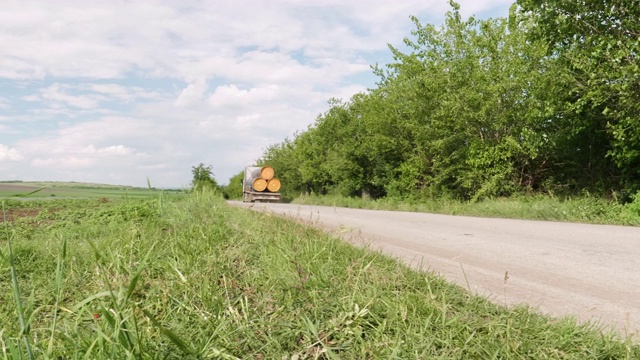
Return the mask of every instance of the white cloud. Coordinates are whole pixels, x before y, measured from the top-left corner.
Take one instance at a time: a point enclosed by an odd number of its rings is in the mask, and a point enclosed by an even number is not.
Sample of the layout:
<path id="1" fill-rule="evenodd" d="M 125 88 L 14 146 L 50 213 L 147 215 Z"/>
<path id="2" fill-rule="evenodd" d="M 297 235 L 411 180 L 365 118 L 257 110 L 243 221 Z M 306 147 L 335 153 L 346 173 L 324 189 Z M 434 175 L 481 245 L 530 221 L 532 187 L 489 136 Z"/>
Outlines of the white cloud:
<path id="1" fill-rule="evenodd" d="M 110 146 L 97 149 L 97 152 L 102 154 L 117 155 L 127 155 L 131 154 L 136 150 L 122 145 L 117 145 L 115 146 Z"/>
<path id="2" fill-rule="evenodd" d="M 93 95 L 70 95 L 63 90 L 71 88 L 67 85 L 63 85 L 56 83 L 40 91 L 40 97 L 55 104 L 59 103 L 83 109 L 93 109 L 97 107 L 100 99 Z"/>
<path id="3" fill-rule="evenodd" d="M 234 125 L 239 128 L 242 129 L 248 129 L 255 128 L 259 123 L 262 117 L 261 114 L 254 113 L 249 115 L 244 115 L 236 117 L 235 123 Z"/>
<path id="4" fill-rule="evenodd" d="M 175 102 L 175 105 L 179 107 L 191 105 L 200 102 L 203 98 L 207 89 L 206 83 L 203 79 L 194 83 L 189 84 L 186 88 L 182 90 Z"/>
<path id="5" fill-rule="evenodd" d="M 58 156 L 41 157 L 37 155 L 31 163 L 32 166 L 38 168 L 58 168 L 64 170 L 90 168 L 100 166 L 100 167 L 113 162 L 116 158 L 134 154 L 136 150 L 122 145 L 117 145 L 98 148 L 92 145 L 84 147 L 80 148 L 67 147 L 69 148 L 56 148 L 49 155 L 54 154 Z M 41 153 L 38 155 L 45 155 Z"/>
<path id="6" fill-rule="evenodd" d="M 98 93 L 121 100 L 130 101 L 128 100 L 133 100 L 134 97 L 126 87 L 116 84 L 90 84 L 84 86 L 94 92 Z"/>
<path id="7" fill-rule="evenodd" d="M 259 56 L 278 56 L 303 49 L 307 54 L 325 52 L 336 58 L 350 59 L 359 51 L 385 50 L 387 42 L 397 42 L 399 37 L 407 35 L 408 16 L 429 13 L 439 17 L 447 8 L 446 1 L 407 1 L 392 3 L 385 1 L 341 1 L 327 0 L 310 3 L 286 0 L 265 2 L 243 1 L 210 3 L 185 0 L 182 4 L 130 2 L 20 1 L 8 1 L 0 12 L 0 21 L 3 25 L 0 41 L 3 45 L 0 55 L 3 59 L 2 77 L 18 79 L 32 78 L 40 79 L 45 76 L 99 78 L 119 78 L 132 71 L 140 71 L 156 76 L 181 77 L 191 82 L 195 78 L 224 75 L 228 65 L 238 63 L 233 57 L 244 53 L 241 47 L 254 47 Z M 477 12 L 498 5 L 504 6 L 510 2 L 503 0 L 483 1 L 462 0 L 462 9 L 467 12 Z M 275 76 L 282 67 L 272 68 L 263 76 Z M 277 55 L 269 55 L 271 50 L 276 50 Z"/>
<path id="8" fill-rule="evenodd" d="M 97 93 L 114 100 L 129 102 L 139 99 L 159 99 L 162 95 L 156 91 L 148 91 L 140 87 L 132 86 L 134 87 L 129 87 L 111 83 L 105 84 L 97 84 L 82 84 L 79 88 Z"/>
<path id="9" fill-rule="evenodd" d="M 278 93 L 278 85 L 271 85 L 252 88 L 247 90 L 238 88 L 238 86 L 234 84 L 219 86 L 209 99 L 210 104 L 215 107 L 220 106 L 245 106 L 257 103 L 260 103 L 272 100 Z"/>
<path id="10" fill-rule="evenodd" d="M 22 97 L 22 101 L 37 102 L 45 106 L 47 110 L 62 113 L 69 114 L 69 108 L 75 108 L 80 111 L 85 110 L 97 111 L 100 112 L 100 107 L 106 102 L 115 101 L 129 103 L 138 99 L 150 100 L 159 99 L 163 96 L 158 91 L 147 91 L 139 87 L 127 87 L 116 84 L 97 84 L 93 83 L 77 84 L 72 84 L 55 83 L 39 89 L 36 94 L 27 95 Z M 0 98 L 0 108 L 2 108 L 2 102 Z"/>
<path id="11" fill-rule="evenodd" d="M 80 153 L 91 154 L 119 155 L 128 155 L 134 153 L 135 149 L 121 145 L 109 146 L 100 148 L 96 148 L 94 145 L 90 145 L 85 147 L 79 151 Z"/>
<path id="12" fill-rule="evenodd" d="M 36 158 L 32 161 L 31 165 L 36 168 L 51 168 L 63 170 L 84 169 L 92 167 L 96 165 L 95 159 L 85 157 L 69 156 L 54 158 Z"/>
<path id="13" fill-rule="evenodd" d="M 10 162 L 21 161 L 23 158 L 22 154 L 17 149 L 13 148 L 11 148 L 3 144 L 0 144 L 0 162 Z"/>
<path id="14" fill-rule="evenodd" d="M 335 89 L 333 97 L 338 99 L 342 99 L 347 102 L 352 96 L 358 93 L 366 93 L 367 87 L 359 84 L 355 84 Z"/>

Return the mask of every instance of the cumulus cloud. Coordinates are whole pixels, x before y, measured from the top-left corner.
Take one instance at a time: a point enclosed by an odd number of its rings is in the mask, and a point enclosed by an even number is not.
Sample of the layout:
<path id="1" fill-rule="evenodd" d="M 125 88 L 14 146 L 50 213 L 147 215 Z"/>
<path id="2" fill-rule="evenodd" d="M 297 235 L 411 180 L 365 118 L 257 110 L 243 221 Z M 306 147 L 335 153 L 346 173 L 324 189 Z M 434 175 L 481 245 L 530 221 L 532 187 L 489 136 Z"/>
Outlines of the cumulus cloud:
<path id="1" fill-rule="evenodd" d="M 108 102 L 116 101 L 128 103 L 137 100 L 152 100 L 159 99 L 163 96 L 157 91 L 148 91 L 138 87 L 128 87 L 116 84 L 107 84 L 85 83 L 76 84 L 60 83 L 55 83 L 41 88 L 34 94 L 23 96 L 22 100 L 39 103 L 51 110 L 75 108 L 79 110 L 98 110 L 103 103 Z M 0 98 L 0 109 L 3 104 Z"/>
<path id="2" fill-rule="evenodd" d="M 60 103 L 83 109 L 92 109 L 97 107 L 99 100 L 96 96 L 88 95 L 71 95 L 66 93 L 64 89 L 69 89 L 71 86 L 56 83 L 46 88 L 45 88 L 40 91 L 40 97 L 45 100 L 55 103 Z"/>
<path id="3" fill-rule="evenodd" d="M 367 93 L 367 87 L 359 84 L 354 84 L 343 87 L 338 88 L 334 91 L 334 95 L 332 97 L 346 101 L 356 94 L 361 93 Z"/>
<path id="4" fill-rule="evenodd" d="M 278 93 L 278 85 L 271 85 L 255 87 L 250 89 L 241 89 L 235 84 L 219 86 L 208 100 L 212 106 L 244 106 L 257 103 L 260 103 L 272 100 Z"/>
<path id="5" fill-rule="evenodd" d="M 136 150 L 122 145 L 117 145 L 97 148 L 92 145 L 84 147 L 75 149 L 71 148 L 64 149 L 58 148 L 51 152 L 57 156 L 42 157 L 36 156 L 31 163 L 32 166 L 38 168 L 57 168 L 65 170 L 74 169 L 81 169 L 107 165 L 115 160 L 114 158 L 134 154 Z"/>
<path id="6" fill-rule="evenodd" d="M 205 80 L 201 80 L 194 83 L 189 84 L 186 88 L 183 89 L 175 101 L 175 105 L 179 107 L 191 105 L 198 103 L 202 100 L 207 90 L 207 86 Z"/>
<path id="7" fill-rule="evenodd" d="M 134 86 L 129 86 L 129 87 L 111 83 L 103 84 L 90 83 L 80 85 L 79 88 L 86 91 L 91 91 L 95 93 L 100 94 L 110 99 L 128 102 L 138 99 L 159 99 L 162 95 L 157 91 L 148 91 L 140 87 Z"/>
<path id="8" fill-rule="evenodd" d="M 3 144 L 0 144 L 0 162 L 10 162 L 21 161 L 23 158 L 22 154 L 16 149 L 15 148 L 11 148 Z"/>
<path id="9" fill-rule="evenodd" d="M 92 145 L 86 146 L 79 152 L 87 154 L 94 154 L 117 155 L 126 155 L 134 153 L 135 149 L 121 145 L 117 145 L 98 148 Z"/>
<path id="10" fill-rule="evenodd" d="M 391 4 L 386 1 L 344 1 L 326 0 L 309 3 L 288 0 L 260 2 L 244 0 L 231 3 L 217 3 L 213 6 L 207 2 L 185 1 L 180 4 L 136 2 L 12 1 L 4 4 L 0 15 L 3 31 L 0 35 L 3 63 L 1 76 L 16 79 L 54 77 L 116 78 L 126 76 L 127 72 L 137 71 L 164 76 L 177 76 L 189 80 L 196 77 L 221 75 L 228 68 L 224 65 L 237 64 L 232 55 L 242 55 L 244 47 L 255 48 L 257 56 L 275 56 L 269 50 L 277 49 L 277 56 L 299 50 L 331 53 L 334 58 L 348 59 L 360 51 L 385 50 L 387 42 L 397 42 L 398 37 L 405 36 L 409 15 L 431 14 L 439 17 L 447 8 L 446 1 L 407 1 Z M 509 3 L 505 0 L 481 1 L 461 0 L 463 11 L 474 12 Z M 190 71 L 196 65 L 197 73 Z"/>
<path id="11" fill-rule="evenodd" d="M 113 155 L 128 155 L 134 152 L 136 150 L 122 145 L 117 145 L 115 146 L 110 146 L 97 149 L 98 154 L 99 153 Z"/>
<path id="12" fill-rule="evenodd" d="M 95 159 L 86 157 L 68 156 L 63 157 L 53 158 L 35 158 L 31 163 L 33 167 L 38 168 L 52 168 L 64 170 L 82 169 L 89 168 L 95 165 L 96 163 Z"/>
<path id="13" fill-rule="evenodd" d="M 253 113 L 254 114 L 244 115 L 236 117 L 235 123 L 236 127 L 240 128 L 241 129 L 249 129 L 256 128 L 260 121 L 262 117 L 261 114 Z"/>

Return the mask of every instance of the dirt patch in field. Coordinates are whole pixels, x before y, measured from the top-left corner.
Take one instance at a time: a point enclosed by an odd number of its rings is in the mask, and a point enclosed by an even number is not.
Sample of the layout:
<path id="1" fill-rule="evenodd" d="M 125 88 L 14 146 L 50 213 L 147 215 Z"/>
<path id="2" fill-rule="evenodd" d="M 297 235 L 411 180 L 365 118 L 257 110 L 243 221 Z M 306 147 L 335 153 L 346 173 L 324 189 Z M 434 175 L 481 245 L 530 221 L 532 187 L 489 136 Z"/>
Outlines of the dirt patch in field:
<path id="1" fill-rule="evenodd" d="M 29 192 L 37 189 L 39 188 L 34 186 L 28 185 L 6 184 L 4 184 L 0 183 L 0 191 L 5 192 L 14 192 L 18 194 Z"/>
<path id="2" fill-rule="evenodd" d="M 21 218 L 34 217 L 38 215 L 42 210 L 36 209 L 7 209 L 3 217 L 0 213 L 0 223 L 3 223 L 5 221 L 9 222 L 13 222 L 17 219 Z"/>

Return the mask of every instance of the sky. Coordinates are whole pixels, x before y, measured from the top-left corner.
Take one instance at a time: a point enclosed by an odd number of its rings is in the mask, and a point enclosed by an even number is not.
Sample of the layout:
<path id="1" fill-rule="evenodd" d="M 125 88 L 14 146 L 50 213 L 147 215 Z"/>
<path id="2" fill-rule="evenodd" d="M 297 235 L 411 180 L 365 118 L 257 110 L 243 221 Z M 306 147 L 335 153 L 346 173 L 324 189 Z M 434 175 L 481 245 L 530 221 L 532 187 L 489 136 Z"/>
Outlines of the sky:
<path id="1" fill-rule="evenodd" d="M 129 1 L 57 1 L 3 0 L 0 10 L 0 180 L 47 181 L 70 181 L 139 186 L 163 188 L 183 188 L 190 185 L 192 167 L 201 163 L 212 166 L 217 183 L 226 184 L 229 178 L 260 158 L 266 148 L 308 128 L 320 114 L 328 110 L 329 98 L 349 99 L 353 95 L 374 87 L 377 79 L 369 66 L 393 61 L 387 44 L 402 48 L 403 38 L 409 37 L 414 26 L 408 17 L 415 16 L 423 23 L 440 24 L 449 8 L 446 0 L 305 0 Z M 460 0 L 462 15 L 483 18 L 506 16 L 512 0 Z"/>

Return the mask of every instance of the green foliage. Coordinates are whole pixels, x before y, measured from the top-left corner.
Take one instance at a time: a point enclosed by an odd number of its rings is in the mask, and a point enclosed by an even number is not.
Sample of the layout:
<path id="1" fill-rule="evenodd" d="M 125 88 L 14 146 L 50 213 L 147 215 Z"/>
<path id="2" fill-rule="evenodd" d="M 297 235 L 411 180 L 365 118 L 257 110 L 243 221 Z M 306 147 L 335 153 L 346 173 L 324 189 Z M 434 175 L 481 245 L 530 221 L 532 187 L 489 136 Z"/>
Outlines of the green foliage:
<path id="1" fill-rule="evenodd" d="M 194 191 L 218 191 L 219 188 L 214 178 L 213 169 L 211 165 L 206 166 L 202 163 L 200 163 L 196 166 L 192 166 L 192 173 L 193 177 L 191 183 L 192 187 Z"/>
<path id="2" fill-rule="evenodd" d="M 236 174 L 229 179 L 229 184 L 223 187 L 222 192 L 223 190 L 223 196 L 227 199 L 241 199 L 243 194 L 243 187 L 244 171 L 240 171 L 240 172 Z"/>
<path id="3" fill-rule="evenodd" d="M 555 94 L 565 100 L 565 105 L 557 109 L 557 114 L 575 119 L 574 129 L 593 135 L 584 139 L 578 148 L 584 152 L 588 151 L 592 160 L 595 155 L 597 163 L 602 163 L 603 154 L 612 160 L 624 186 L 637 190 L 640 185 L 640 123 L 637 118 L 640 113 L 640 66 L 638 60 L 640 49 L 640 7 L 636 0 L 590 1 L 563 0 L 551 2 L 536 0 L 518 0 L 517 4 L 526 15 L 532 17 L 538 26 L 530 34 L 530 38 L 544 40 L 549 46 L 549 58 L 556 60 L 563 72 L 562 79 L 566 86 L 565 90 Z M 605 166 L 609 173 L 603 175 L 611 177 L 610 166 Z M 594 152 L 592 146 L 605 151 Z"/>
<path id="4" fill-rule="evenodd" d="M 575 222 L 584 223 L 639 226 L 640 219 L 640 195 L 633 196 L 634 201 L 622 205 L 617 200 L 608 200 L 585 193 L 570 197 L 553 196 L 540 194 L 532 195 L 519 195 L 474 201 L 462 201 L 450 198 L 442 197 L 428 199 L 407 197 L 399 199 L 395 197 L 387 197 L 374 200 L 361 199 L 336 195 L 322 196 L 305 196 L 295 199 L 293 203 L 381 210 L 389 210 L 436 213 L 450 215 L 459 215 L 521 219 Z"/>
<path id="5" fill-rule="evenodd" d="M 623 212 L 622 214 L 624 218 L 628 223 L 633 225 L 640 226 L 640 191 L 632 196 L 631 195 L 632 201 L 625 204 L 623 208 Z"/>
<path id="6" fill-rule="evenodd" d="M 333 191 L 346 196 L 371 196 L 378 198 L 387 195 L 402 197 L 428 194 L 441 196 L 445 193 L 465 200 L 507 195 L 541 186 L 550 153 L 549 136 L 555 129 L 547 123 L 541 102 L 535 95 L 546 91 L 545 82 L 552 82 L 545 72 L 545 48 L 542 43 L 526 42 L 527 29 L 533 25 L 519 19 L 517 13 L 512 12 L 513 19 L 478 20 L 474 18 L 463 20 L 456 5 L 452 3 L 452 11 L 448 13 L 443 28 L 437 29 L 431 25 L 423 25 L 413 17 L 416 28 L 412 33 L 414 40 L 404 40 L 411 53 L 405 54 L 391 47 L 395 61 L 385 70 L 377 68 L 376 72 L 381 78 L 378 88 L 366 94 L 357 94 L 349 102 L 331 101 L 329 110 L 317 118 L 316 124 L 287 144 L 288 159 L 293 162 L 302 181 L 291 184 L 305 186 L 308 191 L 299 192 L 323 194 Z M 268 156 L 271 161 L 289 162 L 281 156 L 285 153 L 272 151 Z"/>
<path id="7" fill-rule="evenodd" d="M 394 61 L 384 68 L 375 66 L 374 71 L 380 78 L 376 88 L 345 101 L 331 99 L 329 107 L 308 130 L 266 150 L 262 160 L 278 165 L 280 176 L 287 179 L 289 195 L 308 194 L 332 194 L 378 198 L 389 196 L 400 199 L 447 197 L 473 201 L 517 194 L 550 192 L 571 195 L 586 191 L 599 194 L 618 192 L 634 193 L 640 186 L 640 123 L 637 118 L 640 111 L 640 73 L 637 62 L 640 7 L 629 0 L 618 0 L 610 2 L 522 0 L 512 7 L 508 17 L 484 20 L 461 17 L 459 5 L 453 2 L 441 28 L 412 18 L 415 28 L 405 42 L 407 53 L 390 46 Z"/>

